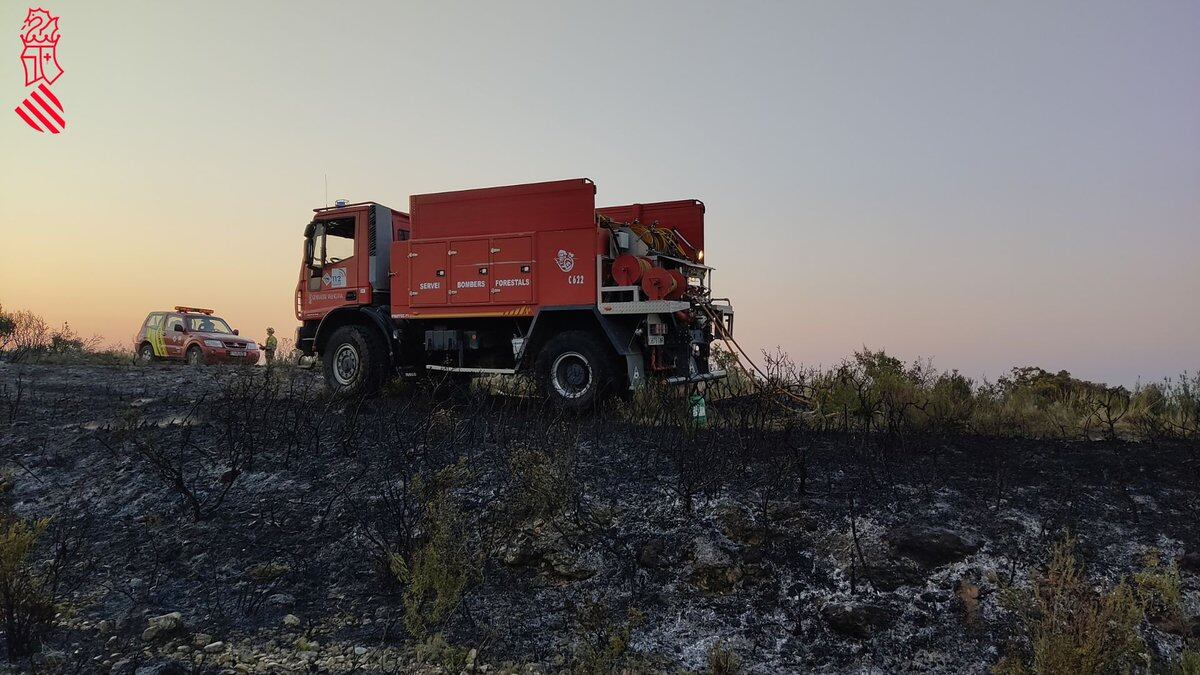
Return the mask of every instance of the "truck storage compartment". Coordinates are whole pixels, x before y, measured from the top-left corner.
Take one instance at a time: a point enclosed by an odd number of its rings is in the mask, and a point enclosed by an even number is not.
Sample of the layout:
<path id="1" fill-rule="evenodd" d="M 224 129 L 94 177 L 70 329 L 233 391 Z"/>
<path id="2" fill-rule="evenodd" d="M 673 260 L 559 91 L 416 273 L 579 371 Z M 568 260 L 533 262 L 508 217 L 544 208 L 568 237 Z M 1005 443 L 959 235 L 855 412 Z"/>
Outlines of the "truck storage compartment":
<path id="1" fill-rule="evenodd" d="M 413 239 L 431 239 L 482 235 L 491 236 L 525 232 L 571 229 L 593 229 L 595 225 L 595 186 L 588 178 L 410 196 L 411 235 Z"/>
<path id="2" fill-rule="evenodd" d="M 533 273 L 532 240 L 530 236 L 494 237 L 491 242 L 493 273 L 492 302 L 498 304 L 526 304 L 534 301 L 533 290 Z"/>
<path id="3" fill-rule="evenodd" d="M 410 303 L 414 306 L 446 305 L 448 297 L 447 279 L 448 259 L 448 246 L 446 242 L 420 242 L 414 241 L 410 243 L 409 264 L 409 289 Z"/>
<path id="4" fill-rule="evenodd" d="M 491 266 L 488 239 L 458 240 L 449 244 L 450 270 L 450 304 L 482 304 L 490 301 L 490 290 Z"/>

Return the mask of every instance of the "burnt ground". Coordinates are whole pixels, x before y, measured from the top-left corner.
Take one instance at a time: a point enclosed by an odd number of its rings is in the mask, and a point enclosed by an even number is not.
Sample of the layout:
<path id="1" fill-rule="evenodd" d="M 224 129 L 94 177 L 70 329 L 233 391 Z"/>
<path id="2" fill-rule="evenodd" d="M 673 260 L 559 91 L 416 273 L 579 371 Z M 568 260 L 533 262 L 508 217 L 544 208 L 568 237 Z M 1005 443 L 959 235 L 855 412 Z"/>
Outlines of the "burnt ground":
<path id="1" fill-rule="evenodd" d="M 560 417 L 529 401 L 459 392 L 444 396 L 411 387 L 365 403 L 326 401 L 315 373 L 278 371 L 268 384 L 260 370 L 0 365 L 0 450 L 5 460 L 8 508 L 20 518 L 51 517 L 44 544 L 70 554 L 59 590 L 61 611 L 38 656 L 12 669 L 87 672 L 331 672 L 404 672 L 453 663 L 451 670 L 495 671 L 520 666 L 544 672 L 614 664 L 595 655 L 605 645 L 620 644 L 625 665 L 636 670 L 704 670 L 714 644 L 735 653 L 745 672 L 985 672 L 1003 655 L 1016 619 L 998 603 L 1002 586 L 1023 586 L 1066 532 L 1078 538 L 1078 555 L 1100 586 L 1127 577 L 1153 551 L 1168 559 L 1200 551 L 1200 448 L 1178 443 L 1069 442 L 963 437 L 884 440 L 809 434 L 735 405 L 714 405 L 712 427 L 692 434 L 607 411 L 583 418 Z M 462 604 L 423 642 L 405 634 L 401 587 L 380 570 L 380 541 L 398 550 L 424 542 L 419 505 L 407 507 L 417 475 L 427 484 L 456 461 L 466 472 L 450 491 L 461 515 L 454 528 L 458 555 L 479 562 Z M 1148 624 L 1143 627 L 1152 669 L 1178 656 L 1183 639 Z M 1200 614 L 1200 579 L 1183 565 L 1184 604 L 1189 617 Z M 177 477 L 197 503 L 171 487 Z"/>

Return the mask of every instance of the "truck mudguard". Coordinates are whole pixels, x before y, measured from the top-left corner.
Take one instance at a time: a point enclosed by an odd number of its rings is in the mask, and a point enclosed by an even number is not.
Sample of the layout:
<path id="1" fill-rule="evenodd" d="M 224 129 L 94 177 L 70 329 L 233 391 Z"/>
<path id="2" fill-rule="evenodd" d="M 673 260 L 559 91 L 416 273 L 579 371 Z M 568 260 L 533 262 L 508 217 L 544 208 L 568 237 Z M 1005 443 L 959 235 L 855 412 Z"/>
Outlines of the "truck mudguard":
<path id="1" fill-rule="evenodd" d="M 387 345 L 390 357 L 394 350 L 393 325 L 385 306 L 343 307 L 332 311 L 323 318 L 317 328 L 314 343 L 315 351 L 320 352 L 330 337 L 336 329 L 346 325 L 366 325 L 380 329 Z"/>

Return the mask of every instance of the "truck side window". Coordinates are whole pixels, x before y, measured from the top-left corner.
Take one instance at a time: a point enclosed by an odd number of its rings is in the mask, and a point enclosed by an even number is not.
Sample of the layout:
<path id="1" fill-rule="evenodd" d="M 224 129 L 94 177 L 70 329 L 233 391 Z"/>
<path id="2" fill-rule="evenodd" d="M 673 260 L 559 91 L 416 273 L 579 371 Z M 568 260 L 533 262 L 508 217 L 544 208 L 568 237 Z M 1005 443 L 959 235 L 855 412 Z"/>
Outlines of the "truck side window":
<path id="1" fill-rule="evenodd" d="M 166 331 L 170 332 L 175 330 L 175 327 L 178 326 L 182 327 L 184 325 L 183 318 L 178 315 L 172 315 L 167 319 L 166 326 Z"/>
<path id="2" fill-rule="evenodd" d="M 148 316 L 146 323 L 146 328 L 156 328 L 162 325 L 164 315 L 160 313 L 153 313 Z"/>
<path id="3" fill-rule="evenodd" d="M 327 264 L 340 262 L 350 258 L 354 255 L 354 248 L 355 218 L 336 220 L 324 222 L 325 230 L 323 240 L 320 244 L 323 255 L 323 262 Z"/>

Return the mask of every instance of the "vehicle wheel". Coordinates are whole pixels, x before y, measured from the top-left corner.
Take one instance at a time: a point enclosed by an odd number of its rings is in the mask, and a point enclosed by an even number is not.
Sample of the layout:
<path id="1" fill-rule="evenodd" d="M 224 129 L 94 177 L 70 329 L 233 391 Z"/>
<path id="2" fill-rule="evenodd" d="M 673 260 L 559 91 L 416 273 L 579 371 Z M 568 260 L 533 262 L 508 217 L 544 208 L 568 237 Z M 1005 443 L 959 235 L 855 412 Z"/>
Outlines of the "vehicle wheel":
<path id="1" fill-rule="evenodd" d="M 186 351 L 186 361 L 188 365 L 195 366 L 205 365 L 205 358 L 202 349 L 199 347 L 194 345 Z"/>
<path id="2" fill-rule="evenodd" d="M 143 343 L 139 348 L 137 352 L 137 362 L 142 365 L 146 365 L 152 363 L 154 360 L 154 356 L 153 347 L 148 343 Z"/>
<path id="3" fill-rule="evenodd" d="M 559 334 L 550 339 L 539 352 L 536 365 L 536 373 L 544 394 L 557 406 L 573 410 L 584 410 L 596 404 L 611 387 L 613 370 L 609 350 L 593 333 L 579 330 L 570 330 Z"/>
<path id="4" fill-rule="evenodd" d="M 343 326 L 334 332 L 322 354 L 325 379 L 331 391 L 337 396 L 367 396 L 376 393 L 386 380 L 389 367 L 386 346 L 378 332 L 358 326 Z"/>

